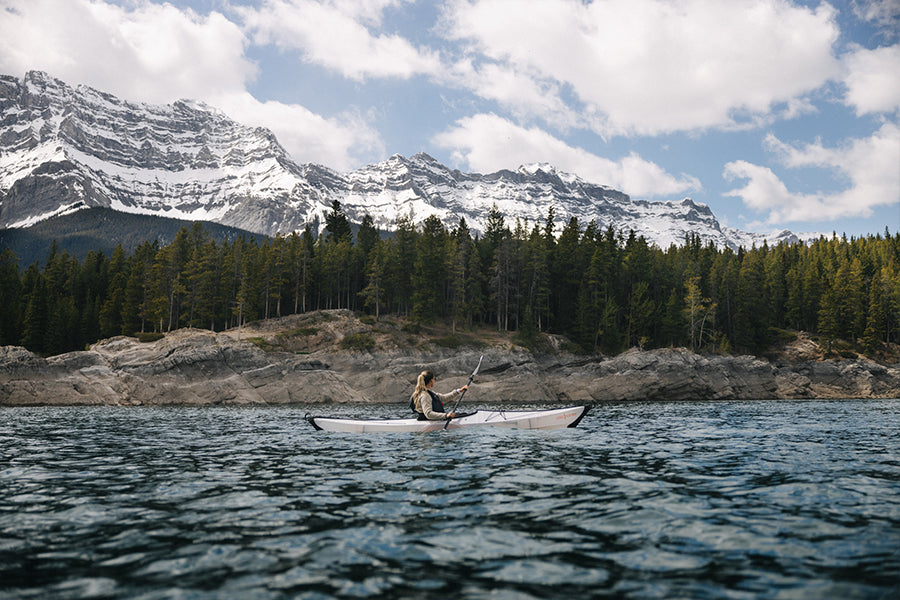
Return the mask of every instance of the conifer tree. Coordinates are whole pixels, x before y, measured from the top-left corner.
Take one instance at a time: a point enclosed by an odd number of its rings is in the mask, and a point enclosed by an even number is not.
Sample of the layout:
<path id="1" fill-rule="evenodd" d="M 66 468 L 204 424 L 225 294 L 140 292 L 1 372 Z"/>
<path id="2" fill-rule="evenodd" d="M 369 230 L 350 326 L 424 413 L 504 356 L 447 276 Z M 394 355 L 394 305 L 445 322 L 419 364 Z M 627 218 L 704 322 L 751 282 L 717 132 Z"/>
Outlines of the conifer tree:
<path id="1" fill-rule="evenodd" d="M 851 259 L 848 265 L 846 259 L 841 265 L 838 272 L 837 279 L 841 301 L 840 309 L 842 326 L 840 333 L 842 337 L 854 341 L 862 336 L 866 325 L 866 310 L 869 299 L 867 295 L 864 280 L 862 264 L 858 256 Z"/>
<path id="2" fill-rule="evenodd" d="M 509 331 L 510 323 L 510 304 L 514 282 L 514 249 L 512 239 L 508 236 L 500 240 L 494 251 L 494 258 L 492 266 L 490 284 L 492 303 L 496 310 L 496 315 L 498 331 Z"/>
<path id="3" fill-rule="evenodd" d="M 483 320 L 486 312 L 485 305 L 485 295 L 486 277 L 480 252 L 475 240 L 470 240 L 466 242 L 468 249 L 466 258 L 467 264 L 465 279 L 465 293 L 466 301 L 464 310 L 467 324 L 471 326 L 476 319 Z"/>
<path id="4" fill-rule="evenodd" d="M 148 293 L 149 289 L 149 274 L 156 254 L 158 250 L 158 244 L 155 240 L 153 243 L 146 242 L 137 247 L 130 261 L 130 269 L 125 289 L 122 308 L 122 326 L 121 335 L 132 335 L 139 332 L 144 334 L 149 315 Z"/>
<path id="5" fill-rule="evenodd" d="M 44 341 L 49 321 L 46 287 L 43 276 L 35 263 L 27 270 L 23 279 L 27 293 L 27 300 L 23 316 L 21 345 L 32 351 L 40 353 L 47 351 Z"/>
<path id="6" fill-rule="evenodd" d="M 0 255 L 0 346 L 18 344 L 21 333 L 19 329 L 22 319 L 21 310 L 22 286 L 18 266 L 18 259 L 13 251 L 7 247 Z"/>
<path id="7" fill-rule="evenodd" d="M 579 296 L 579 287 L 587 265 L 580 265 L 579 246 L 581 235 L 576 217 L 572 217 L 561 232 L 556 244 L 552 265 L 551 277 L 552 285 L 555 295 L 554 307 L 552 311 L 554 318 L 554 328 L 561 332 L 569 332 L 573 330 L 577 313 L 577 303 Z"/>
<path id="8" fill-rule="evenodd" d="M 750 251 L 744 255 L 738 275 L 735 323 L 735 343 L 739 348 L 755 351 L 762 350 L 767 345 L 769 337 L 768 326 L 770 322 L 767 308 L 763 254 L 759 251 Z"/>
<path id="9" fill-rule="evenodd" d="M 361 250 L 364 264 L 367 260 L 370 253 L 380 239 L 379 234 L 374 225 L 374 221 L 371 215 L 367 213 L 363 216 L 357 236 L 357 247 Z"/>
<path id="10" fill-rule="evenodd" d="M 307 313 L 307 299 L 312 273 L 312 258 L 314 250 L 314 239 L 308 224 L 303 233 L 298 236 L 295 232 L 290 239 L 290 264 L 293 268 L 291 274 L 291 283 L 293 290 L 293 313 Z"/>
<path id="11" fill-rule="evenodd" d="M 125 295 L 127 284 L 128 266 L 126 256 L 120 243 L 114 250 L 109 264 L 109 285 L 104 294 L 105 298 L 99 316 L 100 337 L 103 338 L 118 335 L 122 332 L 122 313 L 125 300 Z"/>
<path id="12" fill-rule="evenodd" d="M 432 215 L 425 219 L 415 248 L 416 256 L 413 265 L 413 316 L 420 321 L 431 321 L 441 316 L 444 303 L 444 291 L 447 278 L 447 268 L 444 253 L 447 246 L 446 231 L 441 221 L 436 216 Z"/>
<path id="13" fill-rule="evenodd" d="M 700 285 L 700 276 L 694 276 L 686 279 L 685 286 L 686 291 L 684 300 L 685 306 L 685 316 L 690 334 L 691 349 L 695 352 L 701 348 L 706 337 L 713 334 L 712 328 L 714 323 L 715 305 L 709 298 L 704 297 Z"/>
<path id="14" fill-rule="evenodd" d="M 327 235 L 329 241 L 336 242 L 345 241 L 350 242 L 352 237 L 352 230 L 349 221 L 338 200 L 332 200 L 332 211 L 326 215 L 326 224 L 325 228 Z"/>
<path id="15" fill-rule="evenodd" d="M 377 240 L 370 250 L 366 275 L 366 285 L 360 293 L 364 300 L 364 307 L 374 311 L 376 320 L 380 319 L 381 309 L 386 297 L 386 290 L 388 245 Z"/>
<path id="16" fill-rule="evenodd" d="M 826 280 L 823 284 L 824 293 L 823 293 L 819 304 L 818 325 L 818 332 L 826 343 L 826 350 L 830 352 L 834 341 L 839 338 L 841 329 L 841 310 L 840 306 L 841 302 L 839 295 L 840 291 L 836 282 L 829 282 Z"/>
<path id="17" fill-rule="evenodd" d="M 549 260 L 552 253 L 552 244 L 548 244 L 546 237 L 548 233 L 552 236 L 552 226 L 543 232 L 535 226 L 525 246 L 526 250 L 525 269 L 523 273 L 523 283 L 527 285 L 526 298 L 526 305 L 531 308 L 532 323 L 538 331 L 542 331 L 548 326 L 549 318 L 551 290 Z M 550 214 L 552 218 L 553 211 L 551 206 Z"/>
<path id="18" fill-rule="evenodd" d="M 444 268 L 446 280 L 446 316 L 450 319 L 451 333 L 455 335 L 458 321 L 464 320 L 465 296 L 465 273 L 466 265 L 463 247 L 456 235 L 448 235 L 445 240 L 446 248 L 444 255 Z"/>
<path id="19" fill-rule="evenodd" d="M 410 267 L 416 263 L 416 247 L 418 235 L 415 226 L 410 218 L 406 216 L 400 216 L 397 221 L 389 255 L 390 261 L 388 268 L 388 275 L 391 287 L 394 291 L 396 310 L 398 315 L 408 315 L 413 302 L 413 285 L 412 281 L 413 269 Z"/>
<path id="20" fill-rule="evenodd" d="M 866 326 L 863 337 L 865 348 L 870 352 L 874 352 L 880 349 L 885 337 L 885 326 L 888 320 L 887 307 L 885 300 L 885 287 L 882 280 L 883 269 L 876 272 L 871 281 Z"/>

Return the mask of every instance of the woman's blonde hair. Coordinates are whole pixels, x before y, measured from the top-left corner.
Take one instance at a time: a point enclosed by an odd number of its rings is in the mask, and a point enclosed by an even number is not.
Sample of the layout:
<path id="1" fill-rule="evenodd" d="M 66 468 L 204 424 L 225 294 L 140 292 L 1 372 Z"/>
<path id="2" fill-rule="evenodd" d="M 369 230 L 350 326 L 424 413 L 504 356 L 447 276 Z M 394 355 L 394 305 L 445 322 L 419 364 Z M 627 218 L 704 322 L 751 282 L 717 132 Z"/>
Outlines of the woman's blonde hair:
<path id="1" fill-rule="evenodd" d="M 415 389 L 412 395 L 414 403 L 419 396 L 419 395 L 427 389 L 427 385 L 434 379 L 434 374 L 429 370 L 425 370 L 420 373 L 418 377 Z"/>

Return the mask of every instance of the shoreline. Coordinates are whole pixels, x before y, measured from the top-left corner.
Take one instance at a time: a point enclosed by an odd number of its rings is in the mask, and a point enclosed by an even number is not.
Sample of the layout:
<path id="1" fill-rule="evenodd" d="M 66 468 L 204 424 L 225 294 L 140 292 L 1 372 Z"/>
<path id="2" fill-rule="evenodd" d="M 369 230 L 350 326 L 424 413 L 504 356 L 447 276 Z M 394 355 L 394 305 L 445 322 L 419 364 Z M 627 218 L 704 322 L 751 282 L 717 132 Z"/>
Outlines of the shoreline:
<path id="1" fill-rule="evenodd" d="M 17 346 L 0 347 L 0 406 L 152 406 L 275 405 L 358 402 L 391 404 L 402 402 L 409 394 L 417 374 L 428 367 L 438 373 L 440 390 L 462 386 L 482 353 L 485 358 L 470 399 L 491 402 L 541 402 L 551 404 L 645 400 L 880 399 L 900 397 L 900 365 L 884 365 L 865 358 L 780 361 L 751 356 L 704 356 L 679 348 L 628 351 L 614 357 L 573 355 L 562 351 L 541 355 L 508 343 L 447 348 L 418 339 L 378 339 L 374 349 L 347 348 L 346 339 L 358 340 L 362 333 L 389 329 L 388 325 L 365 325 L 348 311 L 323 311 L 315 328 L 293 316 L 219 333 L 194 329 L 178 330 L 150 343 L 124 336 L 102 340 L 87 350 L 43 358 Z"/>

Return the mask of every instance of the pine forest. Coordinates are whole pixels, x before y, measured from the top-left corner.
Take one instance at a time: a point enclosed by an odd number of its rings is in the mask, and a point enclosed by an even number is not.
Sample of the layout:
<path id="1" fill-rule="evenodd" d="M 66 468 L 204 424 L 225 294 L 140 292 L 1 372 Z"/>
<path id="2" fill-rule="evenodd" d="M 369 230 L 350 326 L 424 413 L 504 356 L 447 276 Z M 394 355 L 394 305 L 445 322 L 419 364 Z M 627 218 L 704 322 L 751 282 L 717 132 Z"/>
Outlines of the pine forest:
<path id="1" fill-rule="evenodd" d="M 451 230 L 431 216 L 418 227 L 408 218 L 398 218 L 394 233 L 383 237 L 365 217 L 355 236 L 346 216 L 336 201 L 320 235 L 306 232 L 257 240 L 215 241 L 200 224 L 183 228 L 168 246 L 146 241 L 129 255 L 119 247 L 108 256 L 92 251 L 81 262 L 52 245 L 43 261 L 22 268 L 11 249 L 0 255 L 0 345 L 20 345 L 45 356 L 83 348 L 101 339 L 118 335 L 153 335 L 188 326 L 220 330 L 251 321 L 322 309 L 346 308 L 378 318 L 391 313 L 422 323 L 444 322 L 455 330 L 487 325 L 513 334 L 515 342 L 538 349 L 542 333 L 563 334 L 576 352 L 614 354 L 631 347 L 685 346 L 699 352 L 762 354 L 789 331 L 808 331 L 834 353 L 845 347 L 876 357 L 900 341 L 900 233 L 860 237 L 822 237 L 813 243 L 755 247 L 735 251 L 704 244 L 690 235 L 682 245 L 659 249 L 633 233 L 604 229 L 572 219 L 559 231 L 555 231 L 553 210 L 542 224 L 507 223 L 497 208 L 491 210 L 483 236 L 473 235 L 463 219 Z"/>

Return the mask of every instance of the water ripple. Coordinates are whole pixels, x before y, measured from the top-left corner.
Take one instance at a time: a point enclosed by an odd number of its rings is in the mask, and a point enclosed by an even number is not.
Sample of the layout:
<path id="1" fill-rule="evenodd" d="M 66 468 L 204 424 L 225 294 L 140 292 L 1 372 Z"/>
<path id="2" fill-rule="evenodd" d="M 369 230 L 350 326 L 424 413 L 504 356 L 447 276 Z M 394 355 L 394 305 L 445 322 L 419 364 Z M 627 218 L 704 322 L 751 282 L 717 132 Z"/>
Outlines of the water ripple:
<path id="1" fill-rule="evenodd" d="M 564 595 L 603 598 L 889 598 L 900 594 L 900 401 L 872 401 L 612 404 L 598 406 L 576 430 L 529 432 L 484 429 L 428 434 L 353 435 L 315 432 L 301 420 L 308 408 L 17 408 L 0 410 L 0 598 L 352 598 L 385 597 L 557 598 Z M 398 414 L 397 407 L 335 406 L 334 413 L 386 417 Z"/>

